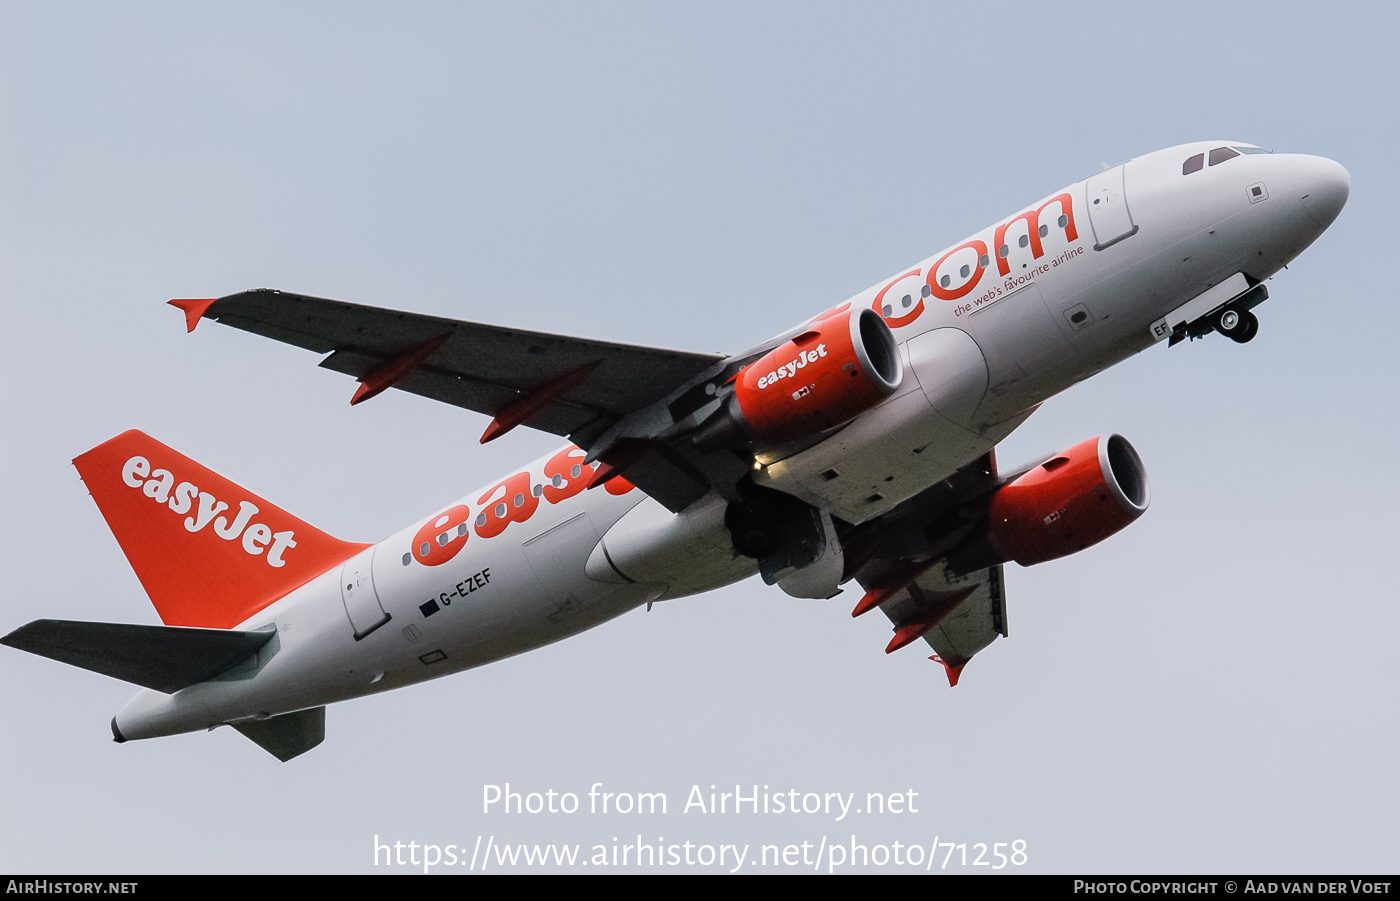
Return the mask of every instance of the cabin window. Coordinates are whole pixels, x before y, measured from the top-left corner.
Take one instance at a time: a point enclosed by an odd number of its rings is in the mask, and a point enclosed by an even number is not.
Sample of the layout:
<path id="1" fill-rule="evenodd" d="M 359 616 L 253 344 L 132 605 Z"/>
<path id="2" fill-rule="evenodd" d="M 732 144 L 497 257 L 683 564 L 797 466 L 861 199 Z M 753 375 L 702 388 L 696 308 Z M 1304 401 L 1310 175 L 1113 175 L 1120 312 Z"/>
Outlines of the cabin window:
<path id="1" fill-rule="evenodd" d="M 1182 169 L 1183 175 L 1188 175 L 1202 169 L 1204 164 L 1204 154 L 1196 154 L 1185 161 Z"/>
<path id="2" fill-rule="evenodd" d="M 1216 165 L 1240 155 L 1239 153 L 1228 147 L 1219 147 L 1210 151 L 1209 158 L 1209 165 L 1212 166 Z"/>

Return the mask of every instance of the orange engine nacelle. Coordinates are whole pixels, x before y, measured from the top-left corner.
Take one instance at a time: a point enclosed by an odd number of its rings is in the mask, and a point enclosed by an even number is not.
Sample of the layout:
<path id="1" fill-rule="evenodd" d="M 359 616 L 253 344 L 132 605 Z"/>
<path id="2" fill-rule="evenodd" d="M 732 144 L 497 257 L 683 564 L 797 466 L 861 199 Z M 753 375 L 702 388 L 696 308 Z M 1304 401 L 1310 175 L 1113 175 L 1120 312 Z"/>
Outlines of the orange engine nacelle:
<path id="1" fill-rule="evenodd" d="M 1085 440 L 997 490 L 991 500 L 988 515 L 988 536 L 994 549 L 1004 558 L 1027 566 L 1075 553 L 1097 543 L 1123 529 L 1147 509 L 1150 499 L 1150 488 L 1143 463 L 1131 444 L 1119 434 Z"/>
<path id="2" fill-rule="evenodd" d="M 895 392 L 901 382 L 903 371 L 896 343 L 885 321 L 870 308 L 854 308 L 848 305 L 809 323 L 805 330 L 739 371 L 730 402 L 698 431 L 694 442 L 704 450 L 746 439 L 768 447 L 808 437 L 841 426 Z"/>

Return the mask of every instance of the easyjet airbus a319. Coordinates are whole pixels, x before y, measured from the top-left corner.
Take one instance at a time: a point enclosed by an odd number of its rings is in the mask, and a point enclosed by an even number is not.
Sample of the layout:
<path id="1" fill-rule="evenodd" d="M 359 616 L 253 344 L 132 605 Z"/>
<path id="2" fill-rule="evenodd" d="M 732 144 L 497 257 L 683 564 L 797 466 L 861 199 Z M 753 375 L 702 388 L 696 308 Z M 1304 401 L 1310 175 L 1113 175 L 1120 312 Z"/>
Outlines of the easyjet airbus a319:
<path id="1" fill-rule="evenodd" d="M 954 685 L 971 657 L 1007 632 L 1004 564 L 1034 565 L 1082 550 L 1129 525 L 1149 507 L 1149 482 L 1139 455 L 1121 435 L 1095 436 L 1025 467 L 999 470 L 994 447 L 1051 396 L 1150 346 L 1219 334 L 1241 344 L 1254 338 L 1268 279 L 1312 243 L 1338 216 L 1350 193 L 1348 172 L 1328 159 L 1217 140 L 1150 153 L 1076 183 L 743 352 L 728 356 L 616 344 L 380 309 L 270 290 L 170 302 L 184 311 L 190 331 L 204 318 L 326 355 L 319 365 L 359 380 L 352 405 L 394 387 L 492 416 L 483 443 L 522 425 L 567 437 L 573 443 L 441 508 L 375 545 L 340 541 L 138 431 L 128 431 L 77 457 L 75 464 L 165 626 L 35 620 L 0 642 L 145 687 L 110 722 L 118 743 L 230 725 L 284 761 L 323 741 L 326 704 L 458 672 L 553 642 L 655 601 L 691 595 L 754 576 L 794 597 L 832 598 L 851 580 L 860 585 L 855 617 L 879 609 L 894 625 L 887 652 L 925 641 Z"/>

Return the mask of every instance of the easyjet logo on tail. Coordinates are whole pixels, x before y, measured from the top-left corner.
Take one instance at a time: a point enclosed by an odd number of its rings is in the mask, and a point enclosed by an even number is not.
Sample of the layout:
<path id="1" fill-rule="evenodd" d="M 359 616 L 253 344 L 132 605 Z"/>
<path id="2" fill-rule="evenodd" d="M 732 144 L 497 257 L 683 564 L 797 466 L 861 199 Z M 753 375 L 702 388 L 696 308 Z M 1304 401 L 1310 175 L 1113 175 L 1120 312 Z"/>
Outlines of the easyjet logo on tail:
<path id="1" fill-rule="evenodd" d="M 542 508 L 558 504 L 586 490 L 599 464 L 586 462 L 586 452 L 573 444 L 550 457 L 543 466 L 543 479 L 536 479 L 529 470 L 515 473 L 486 490 L 476 501 L 478 512 L 473 520 L 469 505 L 455 505 L 428 519 L 414 535 L 409 553 L 402 558 L 404 567 L 415 561 L 427 566 L 438 566 L 451 561 L 465 546 L 472 532 L 481 539 L 491 539 L 501 534 L 514 523 L 526 523 Z M 634 490 L 634 485 L 618 475 L 602 486 L 609 495 L 622 495 Z M 815 352 L 809 352 L 808 360 L 815 358 Z"/>
<path id="2" fill-rule="evenodd" d="M 74 458 L 74 464 L 140 582 L 166 625 L 229 629 L 370 546 L 341 541 L 321 531 L 278 506 L 139 431 L 131 429 Z"/>
<path id="3" fill-rule="evenodd" d="M 238 513 L 229 518 L 230 504 L 199 488 L 189 481 L 178 481 L 170 470 L 159 468 L 153 470 L 150 461 L 144 456 L 137 455 L 129 458 L 121 468 L 122 481 L 131 488 L 140 490 L 147 498 L 168 508 L 174 516 L 186 514 L 183 525 L 188 532 L 198 533 L 212 525 L 213 534 L 226 541 L 239 541 L 243 550 L 253 556 L 263 555 L 269 567 L 280 568 L 286 564 L 282 554 L 297 546 L 293 529 L 275 532 L 265 523 L 252 521 L 260 509 L 250 501 L 239 501 Z"/>

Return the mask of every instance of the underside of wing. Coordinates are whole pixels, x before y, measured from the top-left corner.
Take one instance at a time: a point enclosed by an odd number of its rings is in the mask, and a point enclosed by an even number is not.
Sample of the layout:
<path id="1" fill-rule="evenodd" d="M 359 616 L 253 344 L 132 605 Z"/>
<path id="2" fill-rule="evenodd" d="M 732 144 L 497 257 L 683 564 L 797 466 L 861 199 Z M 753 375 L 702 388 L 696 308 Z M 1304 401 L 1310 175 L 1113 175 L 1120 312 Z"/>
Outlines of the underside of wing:
<path id="1" fill-rule="evenodd" d="M 230 326 L 327 355 L 320 366 L 356 377 L 361 383 L 356 402 L 391 387 L 496 417 L 499 426 L 484 441 L 520 424 L 572 438 L 583 447 L 623 416 L 654 403 L 724 358 L 719 355 L 654 348 L 543 333 L 384 309 L 261 288 L 209 301 L 172 301 L 186 311 L 192 329 L 200 315 Z"/>
<path id="2" fill-rule="evenodd" d="M 951 611 L 946 613 L 922 636 L 948 671 L 950 683 L 955 685 L 964 665 L 996 639 L 1008 635 L 1002 566 L 998 565 L 966 575 L 958 575 L 949 571 L 945 562 L 941 562 L 922 575 L 903 592 L 882 608 L 898 630 L 900 623 L 918 619 L 925 612 L 936 607 L 942 598 L 962 598 Z"/>
<path id="3" fill-rule="evenodd" d="M 859 617 L 878 606 L 894 625 L 894 635 L 886 648 L 887 654 L 923 639 L 935 652 L 933 658 L 945 666 L 951 684 L 956 685 L 963 666 L 998 637 L 1008 635 L 1002 564 L 957 568 L 949 559 L 965 559 L 957 551 L 975 539 L 983 515 L 983 499 L 1000 483 L 994 455 L 990 453 L 879 518 L 849 531 L 845 538 L 853 565 L 849 573 L 867 592 L 852 613 Z"/>

